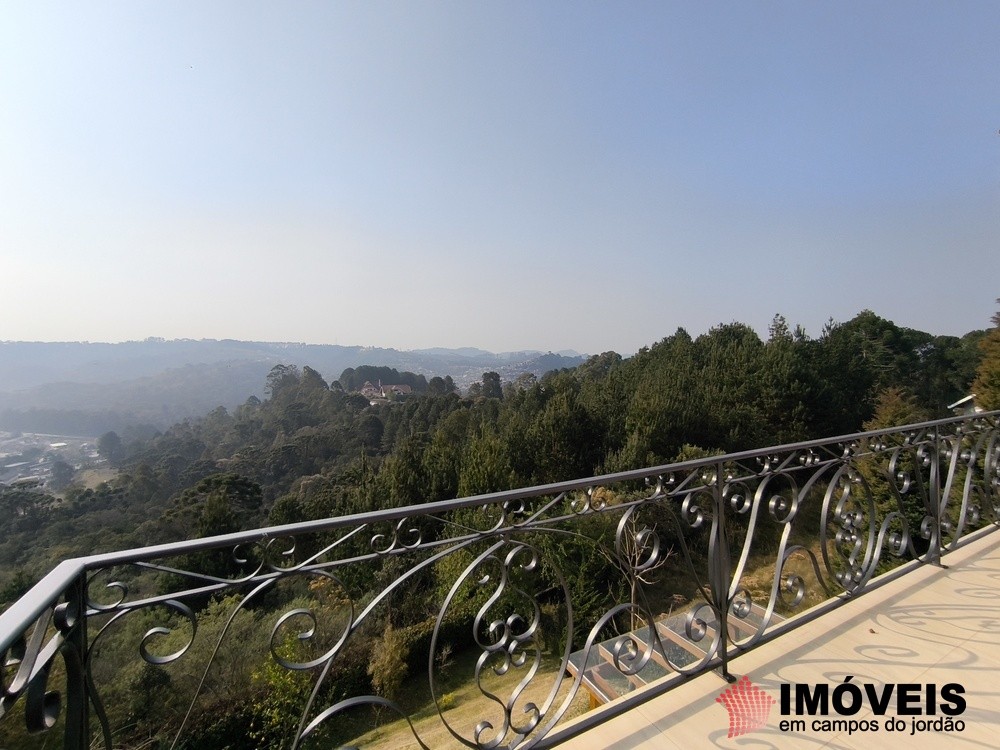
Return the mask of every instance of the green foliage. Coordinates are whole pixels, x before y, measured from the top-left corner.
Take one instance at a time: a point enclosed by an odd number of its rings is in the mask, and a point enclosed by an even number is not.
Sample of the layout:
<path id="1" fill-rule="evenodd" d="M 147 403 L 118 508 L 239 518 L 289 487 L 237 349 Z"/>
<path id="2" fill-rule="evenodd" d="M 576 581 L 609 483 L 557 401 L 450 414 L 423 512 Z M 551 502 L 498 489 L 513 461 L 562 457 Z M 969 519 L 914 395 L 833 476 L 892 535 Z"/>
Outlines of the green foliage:
<path id="1" fill-rule="evenodd" d="M 237 517 L 248 514 L 255 514 L 262 502 L 262 489 L 257 482 L 234 473 L 211 474 L 194 487 L 184 491 L 176 501 L 168 517 L 180 526 L 184 537 L 205 537 L 237 531 L 241 526 Z"/>
<path id="2" fill-rule="evenodd" d="M 301 713 L 311 691 L 313 682 L 311 674 L 304 671 L 287 669 L 272 658 L 267 658 L 252 673 L 252 704 L 249 735 L 257 747 L 282 747 L 292 737 L 300 719 Z"/>
<path id="3" fill-rule="evenodd" d="M 279 398 L 289 391 L 293 389 L 299 384 L 300 378 L 298 367 L 294 365 L 288 365 L 280 364 L 273 367 L 266 379 L 266 391 L 272 400 Z"/>
<path id="4" fill-rule="evenodd" d="M 901 388 L 892 387 L 884 390 L 878 395 L 874 416 L 863 425 L 865 430 L 874 430 L 916 423 L 927 419 L 927 413 L 921 409 L 913 395 Z M 900 510 L 898 495 L 893 488 L 893 478 L 888 475 L 887 459 L 871 457 L 860 460 L 858 465 L 866 486 L 870 491 L 880 518 L 889 513 Z M 921 538 L 920 531 L 924 516 L 923 507 L 913 502 L 904 502 L 902 510 L 907 523 L 912 541 L 918 553 L 923 555 L 928 545 L 927 541 Z M 896 469 L 910 473 L 919 471 L 908 453 Z"/>
<path id="5" fill-rule="evenodd" d="M 509 489 L 512 483 L 512 471 L 507 451 L 508 445 L 499 435 L 488 433 L 469 438 L 462 459 L 462 468 L 458 483 L 458 496 L 471 496 Z"/>
<path id="6" fill-rule="evenodd" d="M 55 498 L 35 488 L 23 485 L 19 485 L 11 487 L 0 485 L 0 517 L 4 518 L 5 526 L 9 533 L 21 531 L 28 532 L 37 531 L 50 517 Z"/>
<path id="7" fill-rule="evenodd" d="M 359 391 L 366 381 L 376 385 L 380 382 L 385 385 L 408 385 L 417 393 L 422 393 L 427 390 L 428 384 L 425 376 L 406 371 L 400 372 L 394 368 L 382 366 L 363 365 L 356 368 L 347 368 L 341 374 L 338 381 L 344 390 L 350 392 Z"/>
<path id="8" fill-rule="evenodd" d="M 503 393 L 500 375 L 492 371 L 483 373 L 482 380 L 482 390 L 481 395 L 486 398 L 503 399 Z"/>
<path id="9" fill-rule="evenodd" d="M 98 440 L 97 447 L 99 454 L 111 463 L 116 464 L 122 456 L 123 444 L 121 439 L 117 433 L 112 430 L 101 435 Z"/>
<path id="10" fill-rule="evenodd" d="M 231 533 L 256 523 L 244 524 L 246 516 L 259 520 L 257 513 L 261 505 L 262 493 L 260 485 L 250 479 L 231 473 L 212 475 L 202 480 L 193 488 L 183 492 L 166 518 L 175 532 L 179 531 L 182 538 L 203 538 Z M 215 550 L 207 550 L 189 555 L 182 563 L 192 570 L 217 575 L 240 575 L 244 567 L 237 562 L 230 549 L 222 548 Z"/>
<path id="11" fill-rule="evenodd" d="M 981 404 L 987 405 L 1000 360 L 1000 327 L 958 339 L 904 329 L 866 310 L 847 323 L 829 325 L 815 341 L 776 315 L 766 342 L 743 323 L 726 323 L 694 339 L 683 329 L 628 358 L 606 351 L 576 368 L 507 382 L 489 371 L 462 399 L 450 378 L 431 378 L 375 367 L 347 368 L 331 388 L 313 368 L 278 365 L 267 375 L 268 400 L 249 399 L 231 412 L 219 407 L 199 420 L 180 423 L 161 434 L 102 436 L 99 448 L 121 468 L 115 481 L 90 490 L 69 486 L 64 502 L 36 489 L 1 487 L 0 600 L 14 598 L 60 557 L 423 503 L 671 462 L 938 416 L 946 405 L 966 393 L 978 366 Z M 407 556 L 391 553 L 336 570 L 342 585 L 275 587 L 236 614 L 223 641 L 238 648 L 219 652 L 182 742 L 183 747 L 281 747 L 293 729 L 316 674 L 286 669 L 272 660 L 265 642 L 277 614 L 298 606 L 314 609 L 321 625 L 337 621 L 339 596 L 363 606 L 409 571 Z M 104 640 L 97 670 L 116 724 L 128 724 L 135 746 L 171 736 L 237 601 L 205 598 L 189 603 L 200 608 L 198 634 L 185 657 L 166 667 L 151 667 L 135 657 L 135 644 L 165 620 L 149 611 L 131 613 Z M 325 704 L 373 689 L 389 697 L 426 656 L 437 613 L 451 587 L 480 550 L 473 546 L 444 557 L 383 599 L 376 632 L 370 622 L 352 635 L 327 676 L 321 697 Z M 573 603 L 576 644 L 611 603 L 635 598 L 639 582 L 625 575 L 604 542 L 614 539 L 614 515 L 583 518 L 565 534 L 534 534 L 530 541 L 541 553 L 540 581 L 527 588 L 543 609 L 542 639 L 557 650 L 567 625 L 559 569 Z M 443 625 L 457 649 L 470 640 L 467 616 L 485 604 L 490 592 L 471 580 L 455 599 Z M 450 514 L 445 525 L 423 519 L 411 522 L 428 542 L 444 528 L 487 529 L 496 519 L 485 509 Z M 228 548 L 170 562 L 220 577 L 245 574 Z M 375 407 L 354 391 L 366 381 L 411 385 L 413 397 Z M 319 533 L 296 539 L 295 561 L 300 563 L 334 542 L 336 533 Z M 320 653 L 333 646 L 331 633 L 301 640 L 291 633 L 278 649 Z M 880 467 L 861 467 L 882 509 L 895 501 Z M 171 635 L 156 639 L 165 653 L 184 644 L 186 621 L 168 612 Z M 346 557 L 371 555 L 370 536 L 356 535 L 330 554 Z M 131 589 L 153 595 L 170 587 L 150 573 L 134 573 Z M 688 532 L 651 518 L 666 550 Z M 695 556 L 705 554 L 704 534 L 684 536 Z M 745 532 L 745 519 L 738 519 L 726 530 L 734 540 Z M 757 532 L 765 543 L 773 527 Z"/>
<path id="12" fill-rule="evenodd" d="M 372 685 L 378 695 L 390 700 L 394 700 L 407 674 L 407 658 L 409 651 L 408 644 L 402 634 L 387 623 L 380 639 L 373 645 L 372 654 L 367 671 L 372 680 Z"/>
<path id="13" fill-rule="evenodd" d="M 28 575 L 24 568 L 17 568 L 13 573 L 0 587 L 0 611 L 8 605 L 16 600 L 26 593 L 34 583 L 32 577 Z"/>
<path id="14" fill-rule="evenodd" d="M 976 396 L 976 405 L 986 410 L 1000 409 L 1000 311 L 991 318 L 995 326 L 981 339 L 982 360 L 977 370 L 975 379 L 972 388 Z"/>

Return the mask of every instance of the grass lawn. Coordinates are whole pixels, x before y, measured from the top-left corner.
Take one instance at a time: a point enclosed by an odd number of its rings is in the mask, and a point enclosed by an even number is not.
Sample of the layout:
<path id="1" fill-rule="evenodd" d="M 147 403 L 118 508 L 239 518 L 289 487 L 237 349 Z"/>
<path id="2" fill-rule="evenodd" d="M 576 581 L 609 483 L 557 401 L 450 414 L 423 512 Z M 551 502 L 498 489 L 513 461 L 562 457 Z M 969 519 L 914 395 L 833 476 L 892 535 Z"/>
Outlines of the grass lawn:
<path id="1" fill-rule="evenodd" d="M 110 481 L 117 476 L 117 470 L 106 466 L 91 468 L 81 470 L 75 479 L 77 483 L 81 484 L 88 489 L 95 489 L 101 484 L 105 482 Z"/>
<path id="2" fill-rule="evenodd" d="M 503 711 L 495 701 L 483 695 L 474 678 L 476 661 L 480 653 L 472 650 L 458 656 L 440 680 L 439 697 L 445 707 L 442 715 L 456 732 L 472 742 L 476 725 L 485 720 L 492 722 L 496 728 L 502 727 Z M 465 747 L 452 736 L 444 725 L 429 694 L 427 674 L 410 676 L 403 684 L 398 702 L 409 713 L 415 729 L 425 745 L 435 750 Z M 383 723 L 341 744 L 346 747 L 357 747 L 366 750 L 416 750 L 420 747 L 406 721 L 385 709 L 379 717 Z M 545 656 L 537 674 L 517 701 L 513 719 L 528 718 L 520 709 L 530 701 L 542 706 L 560 673 L 558 657 Z M 511 669 L 506 675 L 498 676 L 485 667 L 482 682 L 482 688 L 505 702 L 527 671 Z M 577 716 L 589 709 L 589 694 L 581 687 L 566 713 L 564 719 Z M 566 676 L 553 704 L 553 710 L 561 706 L 572 684 L 572 679 Z M 487 732 L 483 740 L 493 738 L 494 734 Z M 360 728 L 364 718 L 358 715 L 357 721 Z"/>

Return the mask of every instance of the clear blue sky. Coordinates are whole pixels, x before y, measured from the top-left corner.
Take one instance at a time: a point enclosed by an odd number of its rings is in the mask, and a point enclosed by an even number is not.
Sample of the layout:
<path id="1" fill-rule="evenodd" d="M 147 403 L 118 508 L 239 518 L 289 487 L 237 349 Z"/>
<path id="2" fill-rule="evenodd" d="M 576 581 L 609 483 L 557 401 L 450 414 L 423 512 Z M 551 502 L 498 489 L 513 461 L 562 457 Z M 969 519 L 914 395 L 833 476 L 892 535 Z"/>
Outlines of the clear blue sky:
<path id="1" fill-rule="evenodd" d="M 29 2 L 0 4 L 0 339 L 114 341 L 147 338 L 230 338 L 419 348 L 433 346 L 633 352 L 683 326 L 696 335 L 719 323 L 742 320 L 763 333 L 777 311 L 815 336 L 829 317 L 843 321 L 867 307 L 901 325 L 956 336 L 988 325 L 1000 290 L 1000 3 L 994 2 L 389 2 Z"/>

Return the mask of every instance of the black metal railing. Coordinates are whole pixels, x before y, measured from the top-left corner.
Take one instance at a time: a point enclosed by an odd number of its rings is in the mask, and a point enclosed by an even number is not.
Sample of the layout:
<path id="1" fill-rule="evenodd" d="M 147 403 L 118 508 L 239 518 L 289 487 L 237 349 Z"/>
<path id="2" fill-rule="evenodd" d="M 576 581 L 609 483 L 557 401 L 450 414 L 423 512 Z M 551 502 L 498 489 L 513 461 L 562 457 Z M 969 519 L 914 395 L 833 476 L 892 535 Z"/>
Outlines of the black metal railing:
<path id="1" fill-rule="evenodd" d="M 1000 522 L 1000 411 L 726 455 L 537 487 L 97 555 L 63 562 L 0 616 L 0 747 L 6 731 L 61 732 L 66 747 L 207 746 L 207 738 L 238 725 L 261 746 L 365 744 L 372 708 L 378 719 L 407 717 L 399 726 L 423 747 L 544 747 L 552 744 L 552 730 L 590 695 L 592 704 L 648 684 L 643 698 L 710 669 L 730 677 L 730 659 L 794 625 L 794 616 L 822 600 L 857 596 L 879 574 L 903 562 L 936 564 L 971 531 Z"/>

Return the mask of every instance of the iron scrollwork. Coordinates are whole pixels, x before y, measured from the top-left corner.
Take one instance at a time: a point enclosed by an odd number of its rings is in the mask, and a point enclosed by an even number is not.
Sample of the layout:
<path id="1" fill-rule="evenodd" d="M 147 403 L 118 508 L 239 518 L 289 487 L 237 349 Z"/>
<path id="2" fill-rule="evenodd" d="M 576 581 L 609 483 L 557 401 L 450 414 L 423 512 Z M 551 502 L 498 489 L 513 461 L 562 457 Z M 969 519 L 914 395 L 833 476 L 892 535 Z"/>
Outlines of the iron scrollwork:
<path id="1" fill-rule="evenodd" d="M 193 674 L 184 720 L 172 728 L 175 747 L 193 724 L 225 645 L 253 626 L 265 629 L 260 663 L 307 686 L 289 738 L 292 748 L 322 737 L 342 716 L 366 706 L 403 717 L 419 745 L 428 747 L 413 716 L 385 694 L 339 696 L 334 675 L 377 623 L 391 622 L 409 587 L 446 576 L 426 634 L 427 690 L 438 721 L 457 743 L 481 750 L 542 746 L 585 686 L 590 691 L 601 680 L 631 689 L 659 677 L 676 678 L 727 665 L 727 659 L 773 635 L 782 619 L 828 597 L 862 595 L 874 577 L 903 559 L 934 563 L 976 529 L 1000 524 L 1000 414 L 994 413 L 703 459 L 470 499 L 389 509 L 362 516 L 328 520 L 71 561 L 66 575 L 51 576 L 0 618 L 0 723 L 20 704 L 29 729 L 43 732 L 64 720 L 66 747 L 89 747 L 92 733 L 110 750 L 117 732 L 102 701 L 99 661 L 112 640 L 128 636 L 136 663 L 165 675 Z M 448 714 L 440 660 L 458 628 L 465 628 L 464 645 L 475 657 L 468 677 L 484 707 L 476 721 L 461 726 Z M 570 566 L 589 562 L 601 575 L 602 599 L 580 600 L 581 572 Z M 206 570 L 190 561 L 209 550 L 226 570 Z M 687 593 L 670 592 L 660 575 L 690 582 Z M 585 550 L 579 559 L 564 557 L 563 547 Z M 228 607 L 222 619 L 210 609 Z"/>

